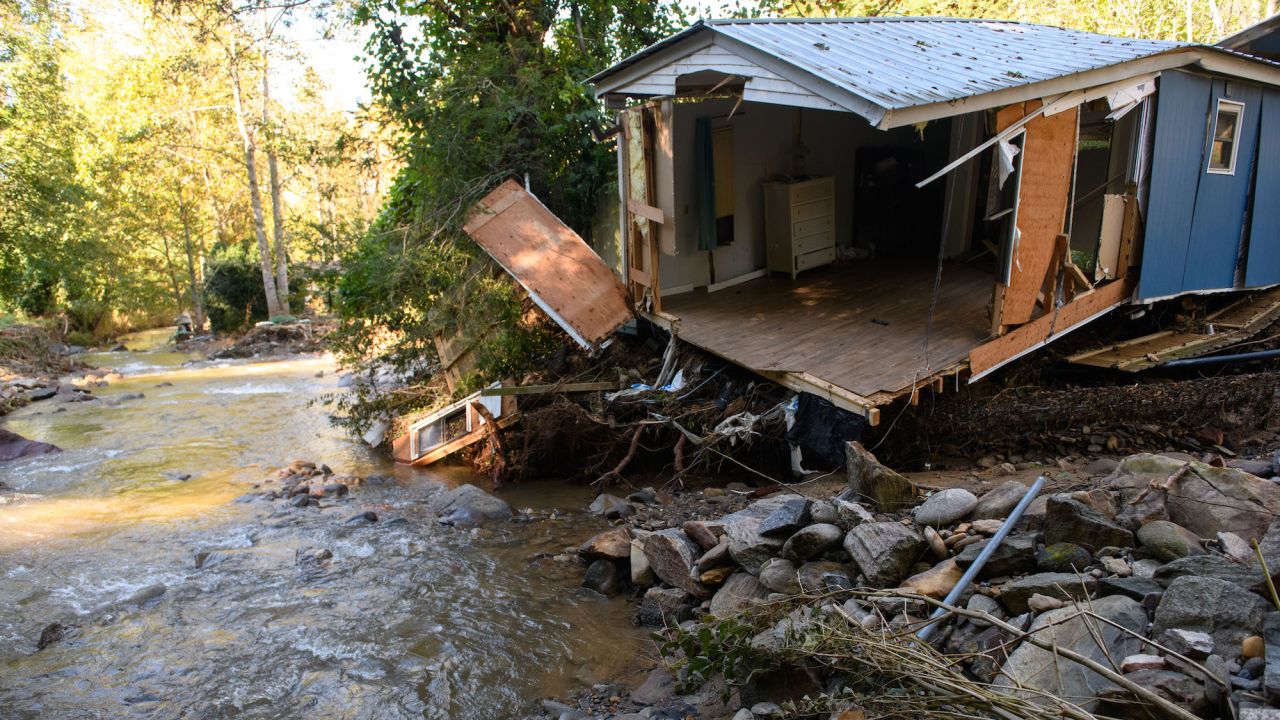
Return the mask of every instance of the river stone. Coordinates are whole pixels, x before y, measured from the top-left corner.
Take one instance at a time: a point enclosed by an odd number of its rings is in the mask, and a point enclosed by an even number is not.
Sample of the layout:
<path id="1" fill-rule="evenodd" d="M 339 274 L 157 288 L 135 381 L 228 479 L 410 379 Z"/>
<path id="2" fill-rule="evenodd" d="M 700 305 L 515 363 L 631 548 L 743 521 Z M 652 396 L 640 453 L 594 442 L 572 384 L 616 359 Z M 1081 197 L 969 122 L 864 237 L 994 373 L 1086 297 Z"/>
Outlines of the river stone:
<path id="1" fill-rule="evenodd" d="M 955 558 L 948 558 L 930 569 L 912 576 L 903 581 L 901 586 L 909 589 L 915 593 L 942 600 L 956 585 L 962 577 L 965 571 L 959 567 Z"/>
<path id="2" fill-rule="evenodd" d="M 879 512 L 893 512 L 906 509 L 916 503 L 916 490 L 906 478 L 882 464 L 858 442 L 851 441 L 846 444 L 846 465 L 849 489 L 858 499 L 867 499 Z"/>
<path id="3" fill-rule="evenodd" d="M 630 530 L 624 527 L 619 527 L 597 534 L 580 545 L 578 549 L 579 553 L 585 557 L 590 558 L 626 559 L 630 557 L 631 535 Z"/>
<path id="4" fill-rule="evenodd" d="M 992 554 L 977 576 L 982 579 L 1007 576 L 1036 570 L 1035 536 L 1030 534 L 1008 535 Z M 991 540 L 985 539 L 965 546 L 956 557 L 957 565 L 963 569 L 968 569 Z"/>
<path id="5" fill-rule="evenodd" d="M 1263 683 L 1265 691 L 1268 697 L 1273 699 L 1280 698 L 1280 613 L 1272 613 L 1268 612 L 1264 624 L 1263 636 L 1265 643 L 1265 667 L 1263 675 Z"/>
<path id="6" fill-rule="evenodd" d="M 1162 659 L 1157 656 L 1137 655 L 1127 659 L 1121 664 L 1126 678 L 1179 706 L 1193 716 L 1212 717 L 1210 701 L 1207 696 L 1204 682 L 1183 673 L 1156 666 L 1156 662 Z M 1108 709 L 1113 708 L 1120 714 L 1110 713 L 1106 714 L 1123 717 L 1131 713 L 1133 706 L 1133 695 L 1117 685 L 1113 684 L 1099 691 L 1099 699 L 1105 703 Z M 1146 658 L 1147 666 L 1130 669 L 1131 658 Z"/>
<path id="7" fill-rule="evenodd" d="M 742 612 L 768 596 L 769 591 L 757 578 L 746 572 L 738 572 L 728 578 L 711 599 L 709 611 L 716 618 L 727 618 Z"/>
<path id="8" fill-rule="evenodd" d="M 54 445 L 42 442 L 30 440 L 10 431 L 0 428 L 0 461 L 5 461 L 60 452 L 60 448 Z"/>
<path id="9" fill-rule="evenodd" d="M 645 538 L 643 542 L 644 553 L 652 569 L 658 578 L 671 585 L 682 589 L 698 597 L 706 597 L 710 594 L 708 589 L 692 575 L 699 552 L 697 547 L 680 528 L 669 528 L 654 533 Z"/>
<path id="10" fill-rule="evenodd" d="M 839 521 L 839 513 L 833 500 L 815 500 L 810 507 L 810 517 L 813 522 L 818 523 L 837 524 Z"/>
<path id="11" fill-rule="evenodd" d="M 1099 579 L 1099 594 L 1104 596 L 1113 595 L 1122 595 L 1138 601 L 1142 600 L 1149 595 L 1162 593 L 1164 588 L 1151 578 L 1135 577 L 1109 577 Z"/>
<path id="12" fill-rule="evenodd" d="M 682 528 L 686 534 L 692 540 L 704 551 L 712 549 L 721 541 L 708 523 L 700 521 L 687 521 L 682 524 Z"/>
<path id="13" fill-rule="evenodd" d="M 1150 552 L 1153 557 L 1166 562 L 1193 555 L 1202 555 L 1207 552 L 1201 547 L 1200 540 L 1194 533 L 1172 522 L 1158 520 L 1145 524 L 1135 533 L 1139 544 Z"/>
<path id="14" fill-rule="evenodd" d="M 862 523 L 849 531 L 844 540 L 844 546 L 855 565 L 871 586 L 879 588 L 895 587 L 907 574 L 926 549 L 926 544 L 922 538 L 909 528 L 899 523 L 891 522 Z"/>
<path id="15" fill-rule="evenodd" d="M 800 594 L 801 590 L 798 580 L 796 565 L 790 561 L 782 558 L 771 558 L 763 564 L 759 573 L 759 580 L 765 587 L 774 592 L 790 595 Z"/>
<path id="16" fill-rule="evenodd" d="M 582 582 L 582 586 L 608 596 L 616 595 L 621 589 L 621 582 L 617 568 L 613 561 L 601 558 L 594 561 L 588 566 L 585 576 Z"/>
<path id="17" fill-rule="evenodd" d="M 776 510 L 788 498 L 776 496 L 757 501 L 742 510 L 723 517 L 718 521 L 729 541 L 729 551 L 732 559 L 749 572 L 754 574 L 758 573 L 761 565 L 769 558 L 778 555 L 783 545 L 783 539 L 761 535 L 758 531 L 762 521 Z"/>
<path id="18" fill-rule="evenodd" d="M 1121 547 L 1132 547 L 1134 543 L 1133 533 L 1120 526 L 1092 508 L 1077 500 L 1059 496 L 1048 498 L 1043 528 L 1045 544 L 1072 542 L 1092 552 L 1108 546 Z"/>
<path id="19" fill-rule="evenodd" d="M 1061 542 L 1045 546 L 1036 553 L 1035 558 L 1038 569 L 1044 572 L 1083 572 L 1093 561 L 1092 555 L 1088 551 L 1073 543 Z"/>
<path id="20" fill-rule="evenodd" d="M 1105 666 L 1110 666 L 1113 658 L 1122 658 L 1139 652 L 1143 646 L 1140 640 L 1112 626 L 1097 622 L 1081 614 L 1087 609 L 1141 636 L 1147 621 L 1146 614 L 1134 600 L 1120 596 L 1099 598 L 1088 605 L 1072 605 L 1045 613 L 1036 618 L 1029 630 L 1035 636 L 1058 647 L 1070 649 Z M 1035 703 L 1053 705 L 1052 696 L 1068 698 L 1087 712 L 1091 712 L 1097 704 L 1096 695 L 1111 683 L 1100 675 L 1076 663 L 1064 662 L 1052 652 L 1023 641 L 1009 657 L 994 684 Z"/>
<path id="21" fill-rule="evenodd" d="M 1265 578 L 1260 568 L 1256 563 L 1248 564 L 1237 563 L 1222 556 L 1207 555 L 1194 555 L 1172 561 L 1158 568 L 1153 575 L 1154 580 L 1166 588 L 1180 577 L 1192 576 L 1209 577 L 1232 583 L 1254 592 L 1266 592 Z"/>
<path id="22" fill-rule="evenodd" d="M 1159 455 L 1139 454 L 1124 459 L 1107 481 L 1110 487 L 1121 491 L 1125 503 L 1130 501 L 1150 485 L 1152 481 L 1163 482 L 1178 472 L 1188 462 L 1192 470 L 1181 475 L 1167 495 L 1166 503 L 1169 519 L 1201 538 L 1215 537 L 1218 532 L 1227 531 L 1236 533 L 1247 541 L 1259 539 L 1265 534 L 1272 519 L 1280 510 L 1280 486 L 1235 468 L 1218 468 L 1204 463 L 1171 458 Z"/>
<path id="23" fill-rule="evenodd" d="M 1187 630 L 1175 628 L 1166 631 L 1155 637 L 1156 641 L 1170 650 L 1194 660 L 1203 660 L 1213 653 L 1214 647 L 1213 637 L 1208 634 L 1200 631 Z"/>
<path id="24" fill-rule="evenodd" d="M 729 543 L 727 539 L 722 539 L 720 543 L 713 548 L 705 552 L 696 562 L 695 566 L 698 571 L 703 572 L 717 567 L 726 566 L 732 564 L 732 559 L 729 552 Z"/>
<path id="25" fill-rule="evenodd" d="M 625 518 L 629 517 L 635 513 L 635 507 L 622 498 L 606 493 L 602 493 L 596 497 L 590 505 L 589 510 L 610 519 Z"/>
<path id="26" fill-rule="evenodd" d="M 439 522 L 447 525 L 474 526 L 483 524 L 487 521 L 509 520 L 513 513 L 509 504 L 474 485 L 463 484 L 436 497 L 429 504 L 430 511 L 437 515 Z"/>
<path id="27" fill-rule="evenodd" d="M 689 597 L 688 593 L 678 588 L 660 588 L 654 587 L 648 589 L 645 593 L 639 607 L 636 618 L 639 624 L 645 626 L 659 627 L 670 624 L 675 625 L 688 617 L 690 609 L 686 603 Z"/>
<path id="28" fill-rule="evenodd" d="M 757 531 L 762 536 L 780 536 L 785 538 L 805 525 L 809 519 L 809 509 L 811 502 L 808 498 L 795 496 L 783 497 L 780 504 L 767 516 L 762 520 Z"/>
<path id="29" fill-rule="evenodd" d="M 644 587 L 656 584 L 658 580 L 644 552 L 642 536 L 632 540 L 629 545 L 630 578 L 633 585 Z"/>
<path id="30" fill-rule="evenodd" d="M 1233 583 L 1214 578 L 1187 576 L 1175 579 L 1165 592 L 1155 613 L 1152 635 L 1158 637 L 1167 630 L 1176 629 L 1204 631 L 1213 637 L 1214 646 L 1227 655 L 1238 654 L 1242 639 L 1256 633 L 1262 626 L 1270 605 L 1260 597 Z"/>
<path id="31" fill-rule="evenodd" d="M 830 561 L 814 561 L 805 563 L 798 568 L 797 579 L 803 591 L 810 593 L 821 593 L 852 589 L 854 585 L 854 579 L 848 566 L 844 564 Z"/>
<path id="32" fill-rule="evenodd" d="M 1010 480 L 988 491 L 979 497 L 971 515 L 974 520 L 989 519 L 1002 520 L 1006 518 L 1026 493 L 1029 488 L 1018 481 Z"/>
<path id="33" fill-rule="evenodd" d="M 787 540 L 782 549 L 782 555 L 791 560 L 804 561 L 819 555 L 832 547 L 839 545 L 844 535 L 844 531 L 837 525 L 824 523 L 819 523 L 802 528 Z"/>
<path id="34" fill-rule="evenodd" d="M 977 498 L 970 491 L 959 488 L 951 488 L 933 494 L 925 502 L 915 509 L 915 520 L 917 524 L 934 527 L 941 527 L 946 526 L 964 517 L 972 511 L 977 503 Z"/>
<path id="35" fill-rule="evenodd" d="M 1064 600 L 1082 600 L 1096 588 L 1097 580 L 1091 576 L 1066 573 L 1037 573 L 1003 584 L 999 599 L 1013 614 L 1028 612 L 1028 601 L 1032 595 L 1037 594 Z"/>

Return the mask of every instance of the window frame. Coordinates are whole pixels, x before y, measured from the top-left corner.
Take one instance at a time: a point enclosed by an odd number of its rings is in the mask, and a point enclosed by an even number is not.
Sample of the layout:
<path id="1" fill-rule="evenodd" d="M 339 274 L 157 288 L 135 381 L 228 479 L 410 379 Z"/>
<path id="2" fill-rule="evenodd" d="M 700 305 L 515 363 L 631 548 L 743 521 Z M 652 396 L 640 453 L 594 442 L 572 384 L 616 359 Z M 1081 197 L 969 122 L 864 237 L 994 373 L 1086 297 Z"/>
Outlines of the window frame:
<path id="1" fill-rule="evenodd" d="M 1208 139 L 1209 144 L 1206 156 L 1206 174 L 1234 176 L 1236 170 L 1240 140 L 1241 128 L 1244 117 L 1245 103 L 1220 97 L 1217 101 Z M 1220 118 L 1224 110 L 1234 113 L 1236 118 L 1233 138 L 1231 142 L 1230 159 L 1226 168 L 1217 168 L 1213 166 L 1213 150 Z"/>

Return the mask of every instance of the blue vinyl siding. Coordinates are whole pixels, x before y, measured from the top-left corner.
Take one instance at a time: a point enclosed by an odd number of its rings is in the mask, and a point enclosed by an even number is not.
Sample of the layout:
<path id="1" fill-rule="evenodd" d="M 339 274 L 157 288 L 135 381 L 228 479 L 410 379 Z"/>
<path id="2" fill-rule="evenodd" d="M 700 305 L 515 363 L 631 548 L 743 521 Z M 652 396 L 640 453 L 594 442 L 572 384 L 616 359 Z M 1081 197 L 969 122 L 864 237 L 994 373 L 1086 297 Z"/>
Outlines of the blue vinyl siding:
<path id="1" fill-rule="evenodd" d="M 1280 283 L 1280 91 L 1268 89 L 1264 91 L 1261 113 L 1255 188 L 1245 285 L 1250 287 Z"/>
<path id="2" fill-rule="evenodd" d="M 1180 72 L 1165 72 L 1160 78 L 1149 196 L 1138 297 L 1144 299 L 1172 295 L 1182 292 L 1197 187 L 1202 169 L 1212 83 L 1208 78 Z"/>

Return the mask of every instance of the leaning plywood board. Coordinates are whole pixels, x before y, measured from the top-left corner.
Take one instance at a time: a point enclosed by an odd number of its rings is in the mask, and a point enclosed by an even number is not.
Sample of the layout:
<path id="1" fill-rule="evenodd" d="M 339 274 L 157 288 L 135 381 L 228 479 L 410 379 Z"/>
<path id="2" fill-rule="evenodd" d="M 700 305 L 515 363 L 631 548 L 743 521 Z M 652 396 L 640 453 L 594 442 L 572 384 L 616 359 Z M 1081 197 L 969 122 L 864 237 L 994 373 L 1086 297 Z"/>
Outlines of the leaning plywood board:
<path id="1" fill-rule="evenodd" d="M 534 301 L 579 344 L 588 349 L 596 348 L 620 326 L 633 318 L 623 287 L 611 270 L 588 245 L 535 198 L 514 182 L 508 180 L 479 202 L 463 229 L 529 292 Z"/>
<path id="2" fill-rule="evenodd" d="M 1017 224 L 1020 234 L 1016 246 L 1010 284 L 1003 294 L 1000 316 L 1001 325 L 1014 325 L 1030 322 L 1049 266 L 1057 237 L 1063 230 L 1072 174 L 1076 140 L 1077 107 L 1054 115 L 1037 117 L 1025 126 L 1026 135 L 1020 173 Z M 997 128 L 1003 130 L 1038 107 L 1036 101 L 1004 108 L 997 116 Z"/>
<path id="3" fill-rule="evenodd" d="M 1105 194 L 1101 225 L 1099 247 L 1095 271 L 1095 280 L 1112 279 L 1121 275 L 1119 268 L 1122 232 L 1125 215 L 1126 196 L 1118 194 Z"/>
<path id="4" fill-rule="evenodd" d="M 1006 334 L 973 349 L 969 354 L 972 382 L 1001 366 L 1036 349 L 1103 314 L 1127 300 L 1132 294 L 1133 287 L 1127 280 L 1119 280 L 1099 287 L 1094 291 L 1060 307 Z"/>

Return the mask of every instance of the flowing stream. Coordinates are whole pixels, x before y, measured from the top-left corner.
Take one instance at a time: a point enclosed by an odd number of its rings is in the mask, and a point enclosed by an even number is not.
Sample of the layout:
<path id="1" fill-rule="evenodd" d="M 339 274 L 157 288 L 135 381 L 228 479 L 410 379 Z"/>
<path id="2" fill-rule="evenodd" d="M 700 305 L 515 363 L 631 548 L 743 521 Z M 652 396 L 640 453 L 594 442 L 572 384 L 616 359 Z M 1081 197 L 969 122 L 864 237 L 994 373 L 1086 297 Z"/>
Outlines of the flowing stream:
<path id="1" fill-rule="evenodd" d="M 6 427 L 28 437 L 58 444 L 65 452 L 0 464 L 0 479 L 11 488 L 0 493 L 0 718 L 523 718 L 541 698 L 614 676 L 643 648 L 642 634 L 630 629 L 628 605 L 578 588 L 582 569 L 549 557 L 605 528 L 603 521 L 582 514 L 591 491 L 551 481 L 523 484 L 501 496 L 543 518 L 477 532 L 440 527 L 426 511 L 425 501 L 445 487 L 473 479 L 466 473 L 399 469 L 329 425 L 323 408 L 310 402 L 339 388 L 331 360 L 306 358 L 270 362 L 210 363 L 164 349 L 165 330 L 126 338 L 130 352 L 86 356 L 86 362 L 121 370 L 127 377 L 95 391 L 97 402 L 36 402 L 3 420 Z M 390 484 L 364 486 L 331 508 L 295 508 L 247 494 L 271 472 L 296 458 L 328 463 L 337 473 L 395 475 Z M 38 651 L 42 629 L 55 621 L 71 629 L 64 639 Z M 377 512 L 377 523 L 345 522 L 364 509 Z M 333 558 L 314 563 L 315 550 L 329 550 Z"/>

